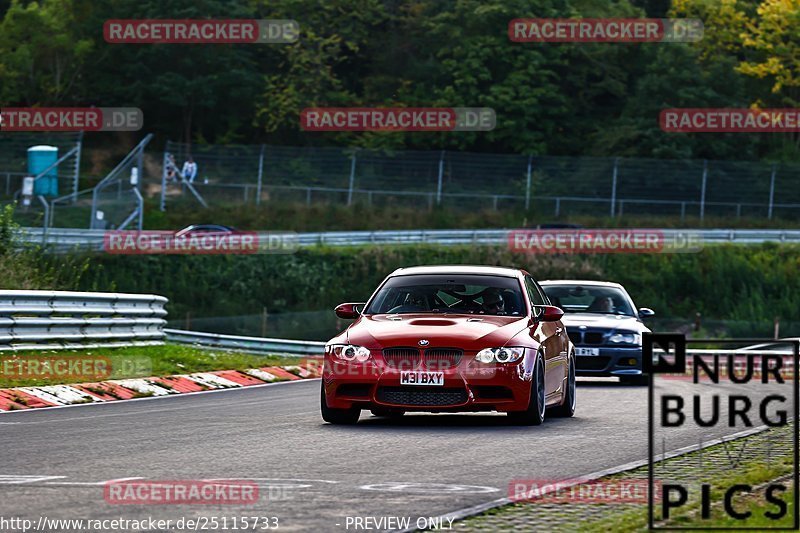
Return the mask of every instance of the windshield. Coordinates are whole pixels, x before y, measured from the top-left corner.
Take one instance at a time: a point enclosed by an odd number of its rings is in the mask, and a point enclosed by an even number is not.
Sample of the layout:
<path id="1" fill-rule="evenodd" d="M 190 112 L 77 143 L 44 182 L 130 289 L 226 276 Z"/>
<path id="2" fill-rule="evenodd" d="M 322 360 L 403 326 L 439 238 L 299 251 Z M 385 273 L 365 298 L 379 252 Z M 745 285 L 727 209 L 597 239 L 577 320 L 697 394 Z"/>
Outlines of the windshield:
<path id="1" fill-rule="evenodd" d="M 471 275 L 414 275 L 412 276 L 397 276 L 389 279 L 376 295 L 365 310 L 364 314 L 449 313 L 507 316 L 519 316 L 527 313 L 518 280 L 510 277 Z"/>
<path id="2" fill-rule="evenodd" d="M 625 292 L 615 287 L 579 285 L 551 285 L 542 287 L 552 304 L 562 309 L 566 313 L 588 313 L 636 316 L 629 298 Z"/>

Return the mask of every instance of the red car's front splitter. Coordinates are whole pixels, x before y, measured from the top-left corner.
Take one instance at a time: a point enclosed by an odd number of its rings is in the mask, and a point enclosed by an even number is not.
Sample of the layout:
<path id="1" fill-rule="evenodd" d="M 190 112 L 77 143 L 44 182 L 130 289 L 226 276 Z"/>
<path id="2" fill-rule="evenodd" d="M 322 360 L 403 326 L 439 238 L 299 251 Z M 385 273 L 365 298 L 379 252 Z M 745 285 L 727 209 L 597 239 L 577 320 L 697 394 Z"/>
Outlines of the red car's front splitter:
<path id="1" fill-rule="evenodd" d="M 389 408 L 410 411 L 521 411 L 528 407 L 531 388 L 530 378 L 523 373 L 521 364 L 501 365 L 485 365 L 472 361 L 463 363 L 454 368 L 439 370 L 444 373 L 443 385 L 432 386 L 400 384 L 401 369 L 392 368 L 378 362 L 350 363 L 326 358 L 323 373 L 323 382 L 328 408 L 346 409 L 356 406 L 364 409 Z M 425 369 L 414 368 L 414 371 L 426 372 Z"/>

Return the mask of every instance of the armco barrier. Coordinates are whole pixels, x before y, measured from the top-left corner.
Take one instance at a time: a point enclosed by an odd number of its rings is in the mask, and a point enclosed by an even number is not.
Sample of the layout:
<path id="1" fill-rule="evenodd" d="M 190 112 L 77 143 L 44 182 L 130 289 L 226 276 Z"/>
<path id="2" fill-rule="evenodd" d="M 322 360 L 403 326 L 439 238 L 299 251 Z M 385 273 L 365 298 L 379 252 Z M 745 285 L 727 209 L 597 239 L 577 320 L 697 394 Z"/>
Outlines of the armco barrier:
<path id="1" fill-rule="evenodd" d="M 327 245 L 331 246 L 414 244 L 462 245 L 466 244 L 487 245 L 507 245 L 510 229 L 486 229 L 484 230 L 406 230 L 297 233 L 297 245 L 302 246 Z M 800 230 L 736 229 L 654 229 L 668 237 L 678 234 L 689 234 L 698 235 L 704 244 L 732 243 L 737 244 L 755 244 L 767 242 L 800 243 Z M 42 228 L 24 228 L 20 233 L 21 240 L 30 244 L 47 245 L 49 249 L 59 252 L 78 249 L 85 250 L 102 250 L 105 230 L 69 229 L 50 229 L 44 235 Z"/>
<path id="2" fill-rule="evenodd" d="M 308 356 L 319 356 L 323 355 L 325 343 L 316 341 L 304 341 L 266 338 L 228 335 L 182 330 L 164 329 L 168 340 L 172 342 L 230 349 L 259 353 L 264 352 Z"/>
<path id="3" fill-rule="evenodd" d="M 155 295 L 61 291 L 36 291 L 2 290 L 0 294 L 0 350 L 13 350 L 46 348 L 84 348 L 101 346 L 108 347 L 163 344 L 165 337 L 164 330 L 167 298 Z"/>

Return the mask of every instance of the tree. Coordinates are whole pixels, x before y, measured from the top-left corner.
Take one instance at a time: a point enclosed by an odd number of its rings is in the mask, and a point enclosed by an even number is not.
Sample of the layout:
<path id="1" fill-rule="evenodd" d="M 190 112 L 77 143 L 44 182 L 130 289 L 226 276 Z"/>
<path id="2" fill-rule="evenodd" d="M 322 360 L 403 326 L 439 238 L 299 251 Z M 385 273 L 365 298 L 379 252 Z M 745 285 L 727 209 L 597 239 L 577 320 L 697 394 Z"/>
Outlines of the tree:
<path id="1" fill-rule="evenodd" d="M 39 3 L 13 0 L 0 25 L 0 105 L 65 105 L 80 101 L 83 92 L 84 74 L 90 57 L 95 48 L 94 40 L 81 35 L 78 25 L 76 0 L 43 0 Z"/>

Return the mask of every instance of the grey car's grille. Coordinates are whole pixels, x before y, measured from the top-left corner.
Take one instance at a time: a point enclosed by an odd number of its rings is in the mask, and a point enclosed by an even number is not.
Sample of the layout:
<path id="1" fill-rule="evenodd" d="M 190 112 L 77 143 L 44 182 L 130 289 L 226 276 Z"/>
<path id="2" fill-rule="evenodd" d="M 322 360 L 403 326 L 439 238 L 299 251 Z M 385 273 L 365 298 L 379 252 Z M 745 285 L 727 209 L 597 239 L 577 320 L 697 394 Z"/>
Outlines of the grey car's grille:
<path id="1" fill-rule="evenodd" d="M 569 337 L 573 344 L 581 346 L 593 345 L 596 346 L 604 344 L 606 331 L 594 331 L 574 330 L 568 332 Z"/>

